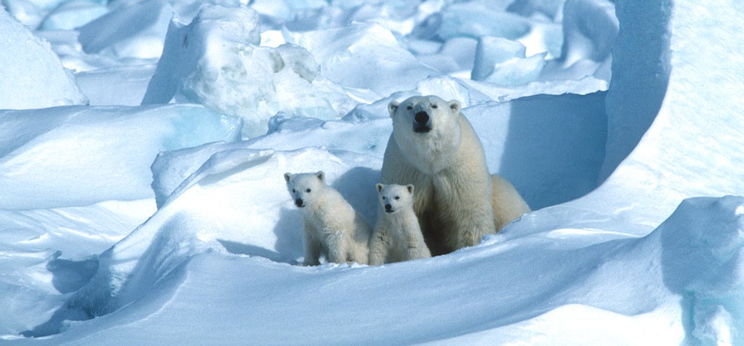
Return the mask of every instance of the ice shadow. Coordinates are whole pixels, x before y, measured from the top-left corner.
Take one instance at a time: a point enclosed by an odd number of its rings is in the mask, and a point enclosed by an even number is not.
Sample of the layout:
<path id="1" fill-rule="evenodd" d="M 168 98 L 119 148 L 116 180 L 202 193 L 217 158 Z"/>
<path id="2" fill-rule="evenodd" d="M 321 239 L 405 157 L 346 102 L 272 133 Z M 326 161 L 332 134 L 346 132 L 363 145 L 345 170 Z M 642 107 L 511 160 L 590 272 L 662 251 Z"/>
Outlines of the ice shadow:
<path id="1" fill-rule="evenodd" d="M 242 243 L 221 239 L 216 239 L 229 253 L 236 254 L 253 256 L 264 257 L 276 262 L 292 262 L 280 254 L 280 252 L 274 251 L 261 247 L 249 244 Z"/>
<path id="2" fill-rule="evenodd" d="M 46 268 L 53 275 L 52 282 L 53 286 L 61 293 L 69 293 L 75 291 L 87 283 L 91 279 L 98 269 L 99 262 L 97 258 L 93 258 L 79 261 L 67 260 L 58 258 L 61 252 L 57 252 L 54 259 L 47 263 Z"/>
<path id="3" fill-rule="evenodd" d="M 599 185 L 598 177 L 605 157 L 605 144 L 607 137 L 607 116 L 605 110 L 605 92 L 600 92 L 587 95 L 566 94 L 562 95 L 540 95 L 518 99 L 510 103 L 508 130 L 498 173 L 510 180 L 526 200 L 533 210 L 562 203 L 582 196 L 590 192 Z"/>
<path id="4" fill-rule="evenodd" d="M 64 294 L 74 292 L 89 283 L 99 268 L 99 261 L 97 257 L 79 261 L 59 259 L 61 252 L 56 252 L 52 260 L 47 263 L 46 268 L 52 275 L 52 283 L 55 289 Z M 59 333 L 67 320 L 77 321 L 89 319 L 93 317 L 84 312 L 65 304 L 52 314 L 49 320 L 33 328 L 19 333 L 25 337 L 41 337 Z"/>
<path id="5" fill-rule="evenodd" d="M 728 196 L 722 198 L 700 197 L 684 200 L 677 209 L 657 230 L 660 234 L 663 282 L 670 291 L 680 296 L 681 322 L 685 332 L 684 345 L 702 345 L 726 343 L 726 339 L 738 346 L 743 340 L 744 312 L 742 308 L 744 300 L 744 291 L 741 287 L 741 267 L 744 248 L 741 230 L 743 218 L 737 212 L 744 202 L 742 197 Z"/>

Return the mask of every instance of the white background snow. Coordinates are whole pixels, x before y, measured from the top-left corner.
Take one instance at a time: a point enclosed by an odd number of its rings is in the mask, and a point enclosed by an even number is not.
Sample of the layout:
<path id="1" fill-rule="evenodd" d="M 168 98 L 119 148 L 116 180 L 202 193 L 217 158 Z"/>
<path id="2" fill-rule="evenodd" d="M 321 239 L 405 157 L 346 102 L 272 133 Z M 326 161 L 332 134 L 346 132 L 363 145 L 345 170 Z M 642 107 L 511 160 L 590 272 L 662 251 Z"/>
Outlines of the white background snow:
<path id="1" fill-rule="evenodd" d="M 744 6 L 736 0 L 486 0 L 366 1 L 320 0 L 1 0 L 0 5 L 0 344 L 21 345 L 415 344 L 600 345 L 744 345 L 744 196 Z M 375 188 L 391 125 L 385 106 L 391 101 L 428 93 L 460 101 L 484 144 L 490 171 L 509 178 L 534 210 L 474 247 L 438 257 L 376 267 L 330 264 L 300 267 L 302 257 L 301 217 L 285 190 L 282 173 L 324 170 L 329 181 L 372 223 L 376 212 Z"/>

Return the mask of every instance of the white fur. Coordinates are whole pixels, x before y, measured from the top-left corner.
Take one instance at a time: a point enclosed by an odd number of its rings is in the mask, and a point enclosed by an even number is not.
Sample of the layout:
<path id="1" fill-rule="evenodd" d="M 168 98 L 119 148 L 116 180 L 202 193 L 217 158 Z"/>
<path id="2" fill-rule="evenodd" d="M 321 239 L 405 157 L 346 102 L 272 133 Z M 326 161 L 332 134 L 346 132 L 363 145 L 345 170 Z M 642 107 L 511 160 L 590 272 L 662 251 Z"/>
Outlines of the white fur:
<path id="1" fill-rule="evenodd" d="M 483 148 L 469 121 L 461 114 L 459 101 L 446 102 L 437 96 L 410 97 L 401 103 L 392 102 L 388 107 L 393 119 L 393 132 L 387 145 L 382 168 L 382 183 L 411 184 L 415 185 L 414 208 L 428 246 L 433 254 L 444 254 L 466 246 L 478 244 L 483 235 L 494 233 L 530 209 L 515 189 L 503 178 L 488 174 Z M 424 133 L 414 132 L 415 114 L 420 111 L 427 112 L 431 120 L 431 131 Z"/>
<path id="2" fill-rule="evenodd" d="M 371 233 L 368 225 L 338 191 L 325 184 L 323 172 L 318 173 L 284 174 L 288 190 L 294 201 L 301 200 L 304 217 L 305 252 L 304 265 L 318 265 L 320 256 L 324 255 L 328 262 L 340 263 L 353 262 L 368 264 L 368 241 Z"/>
<path id="3" fill-rule="evenodd" d="M 385 263 L 397 262 L 421 258 L 431 257 L 431 253 L 425 243 L 417 217 L 414 212 L 413 203 L 414 189 L 413 185 L 404 186 L 395 184 L 387 185 L 377 184 L 379 201 L 378 216 L 376 224 L 370 240 L 369 265 L 379 265 Z M 387 204 L 392 207 L 388 210 L 383 206 Z"/>

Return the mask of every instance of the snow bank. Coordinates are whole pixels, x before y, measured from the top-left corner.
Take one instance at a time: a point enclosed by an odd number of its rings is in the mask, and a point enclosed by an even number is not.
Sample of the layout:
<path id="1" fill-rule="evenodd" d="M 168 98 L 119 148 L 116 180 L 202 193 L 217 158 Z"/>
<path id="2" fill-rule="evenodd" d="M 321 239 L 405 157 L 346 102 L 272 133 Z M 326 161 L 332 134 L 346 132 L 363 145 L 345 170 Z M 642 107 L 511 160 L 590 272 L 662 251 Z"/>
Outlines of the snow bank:
<path id="1" fill-rule="evenodd" d="M 152 196 L 149 186 L 151 179 L 149 166 L 159 151 L 195 146 L 206 142 L 235 140 L 241 124 L 238 119 L 214 114 L 199 105 L 172 105 L 157 107 L 66 107 L 28 111 L 0 111 L 0 121 L 4 124 L 0 131 L 0 188 L 3 192 L 0 208 L 12 210 L 86 205 L 100 201 L 140 199 Z"/>
<path id="2" fill-rule="evenodd" d="M 4 9 L 0 7 L 0 45 L 4 48 L 0 49 L 0 105 L 0 109 L 18 109 L 39 108 L 64 105 L 83 104 L 87 102 L 76 85 L 73 77 L 63 69 L 59 59 L 50 49 L 48 43 L 36 37 L 21 24 L 14 20 Z"/>
<path id="3" fill-rule="evenodd" d="M 258 18 L 255 12 L 246 8 L 230 8 L 215 6 L 205 6 L 190 25 L 182 25 L 175 21 L 171 23 L 165 50 L 143 100 L 143 104 L 166 103 L 172 99 L 199 102 L 219 112 L 239 116 L 244 120 L 243 134 L 246 138 L 265 133 L 269 117 L 281 112 L 291 115 L 310 116 L 318 118 L 337 118 L 351 108 L 351 101 L 342 89 L 327 81 L 318 79 L 318 67 L 312 56 L 304 48 L 285 44 L 276 48 L 259 46 Z"/>
<path id="4" fill-rule="evenodd" d="M 441 343 L 505 343 L 517 339 L 538 345 L 551 345 L 560 342 L 586 344 L 678 344 L 691 334 L 739 343 L 741 274 L 744 265 L 739 259 L 744 241 L 743 197 L 728 197 L 720 199 L 704 198 L 687 201 L 658 229 L 642 239 L 589 228 L 559 228 L 545 233 L 526 235 L 513 228 L 479 246 L 440 257 L 378 267 L 331 265 L 310 268 L 287 265 L 249 257 L 226 257 L 215 253 L 199 255 L 175 271 L 189 274 L 167 274 L 160 265 L 183 255 L 185 244 L 181 236 L 178 250 L 156 259 L 149 255 L 143 268 L 152 268 L 161 281 L 150 290 L 162 298 L 134 301 L 123 313 L 73 326 L 65 333 L 53 336 L 48 342 L 83 340 L 90 345 L 125 336 L 132 342 L 168 343 L 178 339 L 192 342 L 239 343 L 248 337 L 257 343 L 324 344 L 331 340 L 344 344 L 369 339 L 381 344 L 406 344 L 437 341 Z M 162 238 L 151 246 L 175 249 L 176 244 Z M 696 325 L 685 325 L 682 315 L 695 317 Z M 248 245 L 233 245 L 240 251 L 256 251 Z M 685 304 L 685 294 L 702 299 Z M 441 319 L 443 311 L 459 319 Z M 212 333 L 203 334 L 203 325 L 209 325 Z M 130 246 L 130 251 L 143 251 L 138 246 Z M 246 171 L 222 179 L 235 179 Z M 147 320 L 131 319 L 146 314 Z M 132 245 L 137 237 L 132 236 L 127 240 Z"/>

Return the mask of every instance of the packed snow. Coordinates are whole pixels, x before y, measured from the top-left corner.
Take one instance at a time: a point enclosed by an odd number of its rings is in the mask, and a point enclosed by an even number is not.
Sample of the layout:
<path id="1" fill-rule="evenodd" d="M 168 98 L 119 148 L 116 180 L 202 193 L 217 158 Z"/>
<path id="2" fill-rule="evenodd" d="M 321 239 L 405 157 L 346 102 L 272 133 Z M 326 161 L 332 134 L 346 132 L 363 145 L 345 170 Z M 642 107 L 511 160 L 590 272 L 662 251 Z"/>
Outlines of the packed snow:
<path id="1" fill-rule="evenodd" d="M 2 0 L 0 8 L 0 259 L 0 344 L 23 345 L 195 344 L 395 344 L 664 345 L 671 344 L 744 345 L 744 107 L 744 48 L 741 44 L 744 8 L 732 1 L 630 0 L 306 1 L 154 0 Z M 302 217 L 287 193 L 283 173 L 324 171 L 327 179 L 369 223 L 375 220 L 378 205 L 375 188 L 392 125 L 386 105 L 418 94 L 459 100 L 485 148 L 488 169 L 510 180 L 533 210 L 475 246 L 431 258 L 378 266 L 326 263 L 303 267 Z"/>

